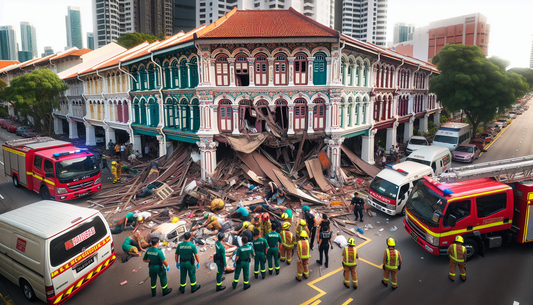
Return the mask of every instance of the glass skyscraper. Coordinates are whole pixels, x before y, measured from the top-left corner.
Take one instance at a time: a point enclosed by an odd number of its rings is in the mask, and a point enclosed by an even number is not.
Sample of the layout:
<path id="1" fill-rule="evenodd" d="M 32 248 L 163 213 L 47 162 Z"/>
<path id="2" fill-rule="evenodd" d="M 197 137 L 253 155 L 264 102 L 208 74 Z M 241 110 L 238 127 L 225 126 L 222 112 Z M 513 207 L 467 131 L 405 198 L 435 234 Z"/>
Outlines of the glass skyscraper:
<path id="1" fill-rule="evenodd" d="M 27 22 L 20 22 L 21 32 L 21 51 L 26 52 L 31 52 L 31 57 L 30 59 L 38 57 L 37 44 L 36 30 L 35 26 L 31 23 Z M 26 58 L 29 55 L 25 54 Z"/>
<path id="2" fill-rule="evenodd" d="M 81 16 L 79 7 L 69 6 L 68 9 L 68 15 L 64 18 L 66 18 L 67 44 L 67 48 L 76 47 L 79 49 L 83 49 L 82 35 Z"/>
<path id="3" fill-rule="evenodd" d="M 16 31 L 12 26 L 0 26 L 0 60 L 18 60 L 17 42 Z"/>

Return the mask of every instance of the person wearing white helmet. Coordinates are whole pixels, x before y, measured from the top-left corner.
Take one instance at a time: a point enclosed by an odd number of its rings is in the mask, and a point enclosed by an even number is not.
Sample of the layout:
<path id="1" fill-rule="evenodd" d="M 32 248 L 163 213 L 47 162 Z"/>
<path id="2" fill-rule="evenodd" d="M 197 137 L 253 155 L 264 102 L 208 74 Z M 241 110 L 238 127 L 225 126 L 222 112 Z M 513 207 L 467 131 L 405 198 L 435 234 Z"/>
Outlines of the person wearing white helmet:
<path id="1" fill-rule="evenodd" d="M 385 251 L 383 258 L 383 277 L 382 284 L 387 287 L 389 279 L 389 272 L 393 291 L 397 288 L 397 273 L 401 268 L 402 260 L 401 255 L 399 251 L 395 249 L 396 244 L 394 239 L 390 236 L 386 241 L 388 247 Z"/>
<path id="2" fill-rule="evenodd" d="M 455 237 L 455 241 L 448 247 L 447 254 L 450 259 L 449 272 L 448 278 L 452 281 L 456 280 L 455 279 L 456 266 L 459 266 L 461 280 L 466 282 L 466 267 L 465 269 L 467 254 L 466 249 L 463 245 L 464 241 L 463 237 L 459 235 Z"/>

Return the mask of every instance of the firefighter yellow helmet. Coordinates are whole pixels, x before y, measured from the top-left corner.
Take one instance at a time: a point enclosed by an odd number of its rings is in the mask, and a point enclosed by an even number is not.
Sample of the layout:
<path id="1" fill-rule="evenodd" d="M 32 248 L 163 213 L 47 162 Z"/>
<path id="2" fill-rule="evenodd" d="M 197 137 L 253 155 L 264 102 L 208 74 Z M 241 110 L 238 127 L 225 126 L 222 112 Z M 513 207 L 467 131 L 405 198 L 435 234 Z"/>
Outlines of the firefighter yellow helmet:
<path id="1" fill-rule="evenodd" d="M 111 161 L 113 162 L 110 164 L 115 165 L 118 163 L 116 161 Z"/>
<path id="2" fill-rule="evenodd" d="M 355 246 L 355 239 L 353 238 L 349 238 L 348 241 L 348 245 L 351 246 Z"/>
<path id="3" fill-rule="evenodd" d="M 301 226 L 305 226 L 306 224 L 306 222 L 303 218 L 302 220 L 301 218 L 300 223 Z"/>
<path id="4" fill-rule="evenodd" d="M 138 217 L 138 222 L 139 222 L 143 221 L 143 217 L 141 216 Z"/>
<path id="5" fill-rule="evenodd" d="M 285 220 L 289 218 L 288 214 L 287 213 L 283 213 L 281 216 L 282 220 Z"/>
<path id="6" fill-rule="evenodd" d="M 284 230 L 288 230 L 291 226 L 292 225 L 288 222 L 284 222 L 283 224 L 283 228 Z"/>
<path id="7" fill-rule="evenodd" d="M 396 243 L 395 245 L 395 240 L 391 237 L 390 236 L 387 240 L 387 245 L 390 247 L 395 247 Z"/>
<path id="8" fill-rule="evenodd" d="M 308 235 L 306 231 L 303 231 L 300 233 L 300 237 L 303 238 L 308 238 Z"/>
<path id="9" fill-rule="evenodd" d="M 464 241 L 463 237 L 458 235 L 458 236 L 455 237 L 455 241 L 460 243 L 464 243 Z"/>
<path id="10" fill-rule="evenodd" d="M 251 222 L 245 221 L 243 224 L 243 228 L 247 229 L 249 227 L 250 223 Z"/>

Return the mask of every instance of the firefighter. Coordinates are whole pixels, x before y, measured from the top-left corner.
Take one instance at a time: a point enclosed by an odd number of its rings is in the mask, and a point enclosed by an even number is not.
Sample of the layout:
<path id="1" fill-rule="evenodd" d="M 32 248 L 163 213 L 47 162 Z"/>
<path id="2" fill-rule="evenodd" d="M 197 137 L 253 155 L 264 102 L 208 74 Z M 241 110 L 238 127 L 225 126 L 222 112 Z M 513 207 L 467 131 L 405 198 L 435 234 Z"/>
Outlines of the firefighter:
<path id="1" fill-rule="evenodd" d="M 122 180 L 121 179 L 121 175 L 123 167 L 123 165 L 119 160 L 117 163 L 117 173 L 118 181 Z"/>
<path id="2" fill-rule="evenodd" d="M 466 267 L 465 269 L 466 261 L 466 249 L 463 245 L 464 241 L 463 237 L 459 235 L 455 237 L 455 241 L 448 247 L 447 254 L 450 259 L 449 272 L 449 276 L 448 276 L 451 281 L 454 281 L 455 279 L 456 266 L 459 266 L 461 280 L 466 282 Z"/>
<path id="3" fill-rule="evenodd" d="M 149 263 L 149 275 L 151 279 L 151 288 L 152 296 L 155 297 L 156 295 L 156 284 L 157 278 L 159 275 L 161 287 L 163 291 L 163 296 L 169 294 L 173 289 L 167 287 L 167 278 L 166 274 L 170 269 L 167 262 L 163 252 L 156 247 L 159 243 L 159 238 L 152 238 L 151 243 L 152 247 L 147 250 L 143 258 L 143 262 Z"/>
<path id="4" fill-rule="evenodd" d="M 193 293 L 201 288 L 201 285 L 196 285 L 196 269 L 200 268 L 199 257 L 198 252 L 196 246 L 190 241 L 191 237 L 191 232 L 185 232 L 183 236 L 184 236 L 185 241 L 179 243 L 175 252 L 175 256 L 176 266 L 178 270 L 182 267 L 180 274 L 180 286 L 179 290 L 184 294 L 187 280 L 187 272 L 190 278 L 191 292 Z M 194 264 L 196 258 L 196 268 Z"/>
<path id="5" fill-rule="evenodd" d="M 266 255 L 268 247 L 267 241 L 262 237 L 259 230 L 255 228 L 254 233 L 254 239 L 253 243 L 254 255 L 254 275 L 256 279 L 258 279 L 259 273 L 259 266 L 261 269 L 261 275 L 264 280 L 266 273 L 266 265 L 265 267 L 266 259 Z"/>
<path id="6" fill-rule="evenodd" d="M 273 267 L 272 259 L 274 263 L 276 271 L 276 275 L 278 275 L 280 270 L 279 259 L 279 245 L 283 242 L 280 235 L 276 230 L 276 225 L 274 222 L 272 225 L 272 231 L 266 234 L 265 238 L 266 238 L 268 245 L 267 255 L 268 263 L 269 274 L 272 275 Z"/>
<path id="7" fill-rule="evenodd" d="M 297 244 L 297 273 L 296 280 L 301 282 L 303 273 L 303 277 L 307 279 L 309 275 L 309 271 L 308 262 L 310 257 L 310 248 L 308 240 L 308 235 L 306 231 L 302 231 L 300 234 L 300 239 Z"/>
<path id="8" fill-rule="evenodd" d="M 298 242 L 301 238 L 301 232 L 305 231 L 307 234 L 307 236 L 310 236 L 310 233 L 308 228 L 304 219 L 300 219 L 299 224 L 296 229 L 296 238 Z"/>
<path id="9" fill-rule="evenodd" d="M 117 162 L 116 161 L 112 161 L 111 172 L 113 176 L 113 184 L 114 184 L 119 181 L 120 178 L 119 177 L 117 172 L 118 168 Z"/>
<path id="10" fill-rule="evenodd" d="M 249 266 L 253 252 L 252 244 L 248 244 L 248 239 L 246 236 L 242 236 L 242 242 L 243 246 L 237 249 L 236 254 L 234 266 L 235 268 L 234 282 L 232 284 L 233 288 L 236 289 L 238 283 L 241 271 L 243 271 L 243 275 L 244 291 L 252 286 L 249 283 Z"/>
<path id="11" fill-rule="evenodd" d="M 348 242 L 348 246 L 344 248 L 344 250 L 342 253 L 343 260 L 342 264 L 344 268 L 344 285 L 346 288 L 350 288 L 350 273 L 351 275 L 354 289 L 357 289 L 358 285 L 358 281 L 356 268 L 357 264 L 356 259 L 359 258 L 357 250 L 355 247 L 355 238 L 349 238 Z"/>
<path id="12" fill-rule="evenodd" d="M 272 231 L 272 225 L 270 221 L 270 217 L 269 213 L 263 213 L 261 217 L 262 218 L 261 227 L 262 236 L 265 236 L 265 238 L 267 234 Z"/>
<path id="13" fill-rule="evenodd" d="M 291 226 L 289 222 L 284 222 L 283 225 L 283 229 L 280 235 L 281 235 L 282 240 L 282 244 L 280 248 L 280 261 L 285 262 L 286 259 L 289 266 L 291 261 L 292 256 L 292 252 L 295 242 L 293 235 L 289 230 Z"/>
<path id="14" fill-rule="evenodd" d="M 216 252 L 213 258 L 217 266 L 216 285 L 216 290 L 217 292 L 225 289 L 227 287 L 223 286 L 222 287 L 222 282 L 225 278 L 224 279 L 223 275 L 226 265 L 226 261 L 225 248 L 221 241 L 223 241 L 225 237 L 224 233 L 219 232 L 217 235 L 218 240 L 215 242 Z"/>
<path id="15" fill-rule="evenodd" d="M 397 273 L 401 268 L 402 260 L 401 255 L 399 251 L 395 249 L 395 240 L 391 237 L 389 237 L 386 242 L 388 247 L 385 251 L 383 258 L 383 277 L 382 284 L 387 287 L 389 279 L 389 274 L 390 272 L 392 288 L 394 291 L 397 287 Z"/>
<path id="16" fill-rule="evenodd" d="M 223 200 L 219 198 L 215 198 L 217 199 L 212 200 L 210 207 L 210 210 L 213 212 L 218 213 L 222 211 L 224 209 L 225 205 Z"/>

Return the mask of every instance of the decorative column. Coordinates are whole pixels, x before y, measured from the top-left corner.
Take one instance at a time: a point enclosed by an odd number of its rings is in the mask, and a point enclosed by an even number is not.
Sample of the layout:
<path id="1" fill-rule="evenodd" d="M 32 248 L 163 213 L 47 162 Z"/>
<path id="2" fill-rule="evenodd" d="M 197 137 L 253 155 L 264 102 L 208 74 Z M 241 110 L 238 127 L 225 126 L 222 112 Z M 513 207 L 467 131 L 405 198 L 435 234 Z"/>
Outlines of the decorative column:
<path id="1" fill-rule="evenodd" d="M 249 85 L 250 87 L 254 87 L 255 85 L 254 77 L 255 71 L 254 66 L 255 68 L 254 62 L 255 64 L 255 57 L 249 57 L 251 58 L 247 58 L 248 63 L 249 81 Z"/>
<path id="2" fill-rule="evenodd" d="M 295 134 L 294 129 L 294 103 L 291 103 L 287 105 L 288 107 L 288 129 L 287 134 L 290 135 Z"/>
<path id="3" fill-rule="evenodd" d="M 351 74 L 349 79 L 348 77 L 348 71 L 350 66 L 349 61 L 347 64 L 346 62 L 344 66 L 342 69 L 342 79 L 341 81 L 344 86 L 350 86 L 351 78 Z"/>
<path id="4" fill-rule="evenodd" d="M 106 150 L 107 148 L 107 143 L 111 140 L 114 142 L 112 143 L 116 143 L 116 136 L 115 129 L 111 128 L 106 124 L 103 125 L 106 141 Z"/>
<path id="5" fill-rule="evenodd" d="M 438 108 L 435 113 L 434 116 L 434 121 L 433 121 L 436 126 L 440 126 L 441 124 L 440 122 L 441 110 L 442 109 Z"/>
<path id="6" fill-rule="evenodd" d="M 338 180 L 342 176 L 338 173 L 341 169 L 341 146 L 345 138 L 336 135 L 332 135 L 331 138 L 325 138 L 325 142 L 327 145 L 327 155 L 332 165 L 329 169 L 329 176 L 332 178 L 337 177 Z"/>
<path id="7" fill-rule="evenodd" d="M 230 84 L 229 82 L 230 87 L 235 87 L 235 58 L 227 58 L 228 63 L 229 67 L 229 76 Z"/>
<path id="8" fill-rule="evenodd" d="M 75 139 L 79 138 L 78 131 L 77 123 L 71 117 L 67 117 L 67 121 L 69 124 L 69 139 Z"/>
<path id="9" fill-rule="evenodd" d="M 405 121 L 404 132 L 404 142 L 407 142 L 413 135 L 413 128 L 415 117 L 413 116 L 409 118 L 409 119 L 406 123 Z"/>
<path id="10" fill-rule="evenodd" d="M 338 131 L 340 128 L 340 122 L 339 106 L 341 102 L 341 99 L 340 94 L 335 93 L 335 94 L 330 93 L 330 100 L 329 98 L 330 103 L 327 106 L 326 111 L 327 118 L 330 118 L 330 122 L 326 122 L 326 132 L 333 131 Z M 344 117 L 346 115 L 346 111 L 344 111 L 343 113 Z M 345 122 L 344 120 L 345 124 L 346 126 L 346 120 Z M 328 115 L 328 111 L 329 109 L 329 113 Z"/>
<path id="11" fill-rule="evenodd" d="M 376 128 L 371 130 L 369 130 L 368 136 L 362 136 L 362 144 L 361 159 L 365 161 L 370 164 L 375 164 L 374 155 L 374 137 L 377 132 Z"/>
<path id="12" fill-rule="evenodd" d="M 308 85 L 313 85 L 313 65 L 315 58 L 316 57 L 308 57 L 308 66 L 307 70 L 308 78 Z"/>
<path id="13" fill-rule="evenodd" d="M 88 122 L 84 122 L 84 123 L 86 130 L 86 143 L 84 143 L 88 146 L 94 146 L 96 145 L 95 132 L 95 127 L 89 123 Z"/>
<path id="14" fill-rule="evenodd" d="M 138 152 L 141 153 L 142 156 L 144 154 L 144 150 L 142 146 L 141 135 L 133 135 L 129 132 L 132 132 L 128 130 L 128 132 L 130 135 L 130 139 L 132 139 L 133 147 L 133 148 L 135 152 L 140 151 Z M 114 143 L 116 142 L 114 141 L 113 141 Z"/>
<path id="15" fill-rule="evenodd" d="M 239 111 L 239 106 L 237 105 L 232 105 L 232 111 L 233 117 L 232 121 L 233 123 L 233 130 L 232 134 L 240 134 L 239 127 L 239 114 L 238 109 Z"/>
<path id="16" fill-rule="evenodd" d="M 273 80 L 274 78 L 274 58 L 270 57 L 268 59 L 267 57 L 268 63 L 268 73 L 269 79 L 268 86 L 273 86 L 274 84 Z"/>
<path id="17" fill-rule="evenodd" d="M 56 116 L 54 116 L 54 133 L 58 135 L 63 134 L 64 134 L 63 126 L 62 121 L 62 119 Z M 68 122 L 68 117 L 70 116 L 67 116 L 67 120 Z M 70 128 L 69 129 L 70 131 Z"/>
<path id="18" fill-rule="evenodd" d="M 314 124 L 313 111 L 316 104 L 312 103 L 308 103 L 307 105 L 308 109 L 308 126 L 307 133 L 309 134 L 314 133 L 314 127 L 313 129 Z"/>
<path id="19" fill-rule="evenodd" d="M 216 87 L 215 60 L 214 58 L 209 58 L 209 73 L 205 75 L 204 76 L 205 79 L 207 79 L 207 85 L 212 87 Z M 209 77 L 212 76 L 214 77 Z"/>
<path id="20" fill-rule="evenodd" d="M 386 137 L 386 150 L 389 151 L 392 145 L 397 146 L 397 131 L 398 123 L 399 122 L 395 121 L 392 128 L 387 128 Z"/>
<path id="21" fill-rule="evenodd" d="M 424 117 L 420 119 L 419 130 L 422 134 L 424 134 L 428 132 L 428 120 L 429 114 L 426 112 L 424 115 Z"/>
<path id="22" fill-rule="evenodd" d="M 210 180 L 211 175 L 214 171 L 216 167 L 216 147 L 220 144 L 216 141 L 214 141 L 212 137 L 200 137 L 200 141 L 195 142 L 199 147 L 201 158 L 201 176 L 202 180 L 206 181 Z"/>
<path id="23" fill-rule="evenodd" d="M 293 80 L 294 72 L 294 67 L 295 57 L 287 57 L 289 65 L 288 67 L 289 79 L 288 85 L 290 86 L 294 86 L 294 78 Z"/>
<path id="24" fill-rule="evenodd" d="M 207 126 L 205 130 L 207 134 L 209 132 L 213 134 L 219 134 L 220 132 L 218 128 L 218 106 L 215 104 L 210 104 L 208 109 L 208 113 L 210 125 L 208 129 Z"/>
<path id="25" fill-rule="evenodd" d="M 334 73 L 333 68 L 332 61 L 334 61 L 333 57 L 326 57 L 326 79 L 326 85 L 331 85 L 334 81 L 332 80 Z"/>
<path id="26" fill-rule="evenodd" d="M 159 157 L 165 156 L 167 152 L 167 148 L 165 144 L 166 143 L 164 135 L 157 135 L 156 138 L 158 140 L 159 144 Z"/>

